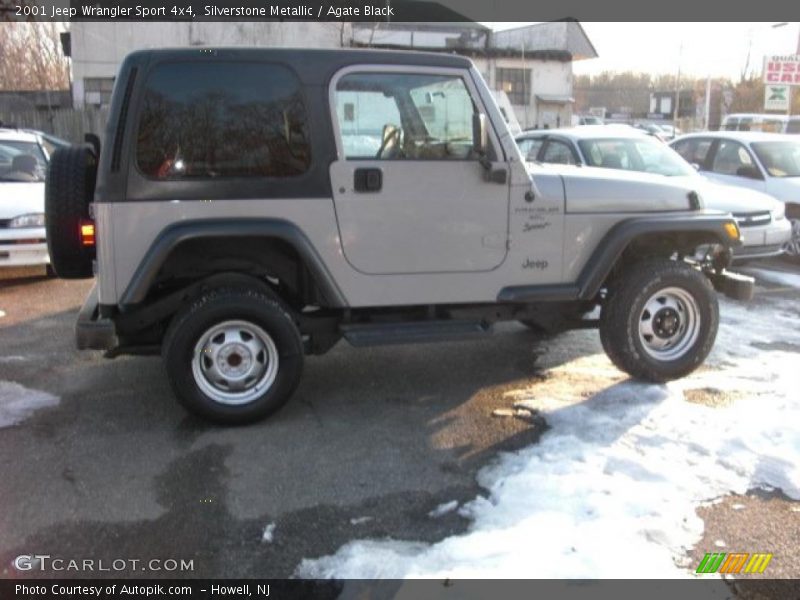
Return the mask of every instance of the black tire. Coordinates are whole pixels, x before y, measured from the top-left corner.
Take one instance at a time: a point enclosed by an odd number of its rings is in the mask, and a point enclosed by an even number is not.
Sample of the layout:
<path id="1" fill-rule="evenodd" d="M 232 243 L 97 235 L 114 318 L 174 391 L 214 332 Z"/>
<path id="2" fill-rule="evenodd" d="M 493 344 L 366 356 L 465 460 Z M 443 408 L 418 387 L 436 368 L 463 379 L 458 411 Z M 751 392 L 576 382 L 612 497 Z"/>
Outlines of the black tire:
<path id="1" fill-rule="evenodd" d="M 82 221 L 89 221 L 89 209 L 94 193 L 97 169 L 97 158 L 88 147 L 80 146 L 57 148 L 49 160 L 45 188 L 45 222 L 47 243 L 52 267 L 59 277 L 69 279 L 93 278 L 92 262 L 96 254 L 94 246 L 85 246 L 81 243 L 79 226 Z"/>
<path id="2" fill-rule="evenodd" d="M 162 345 L 162 356 L 173 391 L 182 405 L 192 413 L 220 424 L 241 424 L 254 422 L 264 418 L 281 408 L 289 399 L 300 381 L 304 356 L 301 336 L 290 313 L 280 301 L 266 291 L 247 288 L 220 288 L 209 291 L 173 318 Z M 210 382 L 199 365 L 208 363 L 219 364 L 216 358 L 196 358 L 195 349 L 208 332 L 234 321 L 248 324 L 250 334 L 259 329 L 271 339 L 277 352 L 277 361 L 266 360 L 264 364 L 277 363 L 277 373 L 269 385 L 260 393 L 256 384 L 249 393 L 254 396 L 241 404 L 231 404 L 210 395 L 223 395 L 227 392 Z M 236 342 L 226 340 L 219 345 L 220 350 L 234 346 Z"/>
<path id="3" fill-rule="evenodd" d="M 600 337 L 604 350 L 615 366 L 636 378 L 659 383 L 682 377 L 692 372 L 705 360 L 715 341 L 719 320 L 719 309 L 716 294 L 709 280 L 701 273 L 684 263 L 670 260 L 652 260 L 639 263 L 629 268 L 612 283 L 600 316 Z M 673 339 L 677 340 L 671 346 L 664 349 L 664 354 L 681 351 L 675 357 L 654 357 L 652 352 L 662 352 L 651 344 L 668 343 Z M 643 324 L 649 325 L 655 334 L 641 334 Z M 671 329 L 660 329 L 665 323 L 676 331 L 675 336 L 669 336 Z M 664 290 L 678 290 L 668 292 L 663 296 L 658 295 Z M 655 311 L 648 310 L 653 306 L 662 307 Z M 677 306 L 679 310 L 673 310 L 671 306 Z M 685 329 L 681 335 L 681 323 Z"/>

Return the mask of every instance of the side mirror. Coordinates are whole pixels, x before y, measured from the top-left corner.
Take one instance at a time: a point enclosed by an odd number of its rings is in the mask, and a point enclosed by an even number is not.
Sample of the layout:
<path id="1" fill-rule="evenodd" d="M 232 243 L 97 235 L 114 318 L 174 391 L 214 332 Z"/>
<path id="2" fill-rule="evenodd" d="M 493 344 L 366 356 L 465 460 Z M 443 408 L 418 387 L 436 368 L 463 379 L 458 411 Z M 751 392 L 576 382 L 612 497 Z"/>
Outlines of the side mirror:
<path id="1" fill-rule="evenodd" d="M 477 114 L 473 114 L 472 125 L 473 152 L 480 157 L 484 157 L 486 154 L 488 143 L 487 132 L 486 115 L 482 113 Z"/>

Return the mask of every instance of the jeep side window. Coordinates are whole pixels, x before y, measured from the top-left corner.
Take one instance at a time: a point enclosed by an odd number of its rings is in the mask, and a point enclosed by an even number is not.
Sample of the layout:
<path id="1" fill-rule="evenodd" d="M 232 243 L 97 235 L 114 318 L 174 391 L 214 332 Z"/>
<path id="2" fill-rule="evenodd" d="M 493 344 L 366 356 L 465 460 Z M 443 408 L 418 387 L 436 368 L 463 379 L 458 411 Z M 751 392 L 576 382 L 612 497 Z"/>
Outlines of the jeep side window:
<path id="1" fill-rule="evenodd" d="M 347 158 L 375 158 L 382 145 L 384 138 L 388 133 L 385 129 L 387 125 L 397 128 L 401 126 L 400 114 L 396 100 L 379 90 L 362 89 L 357 91 L 338 91 L 336 95 L 336 110 L 344 152 Z"/>
<path id="2" fill-rule="evenodd" d="M 474 104 L 463 80 L 458 76 L 394 73 L 370 73 L 345 74 L 336 84 L 336 112 L 345 158 L 350 159 L 462 160 L 472 158 L 472 115 L 476 112 Z"/>
<path id="3" fill-rule="evenodd" d="M 151 71 L 147 80 L 137 134 L 136 161 L 141 172 L 150 178 L 170 180 L 234 177 L 290 177 L 304 173 L 309 167 L 311 154 L 306 113 L 298 80 L 289 69 L 276 64 L 211 62 L 160 63 Z"/>

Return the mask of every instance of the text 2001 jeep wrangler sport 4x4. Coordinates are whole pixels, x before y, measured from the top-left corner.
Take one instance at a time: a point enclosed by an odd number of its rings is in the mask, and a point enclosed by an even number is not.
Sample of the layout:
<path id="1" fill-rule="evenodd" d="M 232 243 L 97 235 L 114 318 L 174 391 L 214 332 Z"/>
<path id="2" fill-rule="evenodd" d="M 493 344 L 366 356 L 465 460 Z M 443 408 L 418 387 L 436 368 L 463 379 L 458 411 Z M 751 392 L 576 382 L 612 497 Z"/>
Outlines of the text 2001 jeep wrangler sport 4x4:
<path id="1" fill-rule="evenodd" d="M 725 272 L 740 233 L 730 215 L 705 211 L 696 192 L 662 178 L 583 168 L 556 172 L 525 163 L 483 79 L 469 60 L 452 55 L 344 50 L 203 49 L 141 51 L 128 56 L 119 72 L 102 152 L 98 142 L 57 151 L 50 164 L 46 197 L 47 235 L 55 271 L 66 278 L 97 277 L 97 283 L 78 317 L 77 347 L 106 350 L 108 355 L 161 353 L 175 394 L 188 409 L 221 423 L 246 422 L 266 416 L 285 403 L 298 383 L 305 354 L 323 354 L 343 337 L 355 346 L 464 338 L 486 334 L 496 321 L 517 320 L 543 333 L 598 325 L 603 346 L 614 364 L 635 377 L 660 382 L 688 374 L 706 358 L 719 326 L 715 289 L 742 299 L 752 294 L 753 281 Z M 599 304 L 600 320 L 583 318 Z"/>

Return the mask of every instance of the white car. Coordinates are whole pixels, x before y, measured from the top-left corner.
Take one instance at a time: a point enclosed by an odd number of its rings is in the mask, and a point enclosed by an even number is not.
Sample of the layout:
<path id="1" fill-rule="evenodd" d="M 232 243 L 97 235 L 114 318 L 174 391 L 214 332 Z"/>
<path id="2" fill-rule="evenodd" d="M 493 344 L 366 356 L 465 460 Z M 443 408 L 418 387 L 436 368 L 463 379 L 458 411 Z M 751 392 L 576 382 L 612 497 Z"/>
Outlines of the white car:
<path id="1" fill-rule="evenodd" d="M 786 253 L 800 259 L 800 136 L 782 134 L 739 131 L 722 131 L 684 135 L 671 143 L 672 147 L 705 176 L 720 183 L 764 192 L 785 204 L 785 212 L 791 224 L 792 230 L 791 240 L 786 246 Z"/>
<path id="2" fill-rule="evenodd" d="M 675 151 L 655 138 L 633 128 L 612 125 L 601 127 L 588 126 L 570 129 L 558 129 L 525 133 L 515 138 L 522 152 L 529 160 L 545 163 L 557 163 L 645 172 L 682 180 L 699 192 L 705 207 L 732 213 L 742 230 L 743 246 L 735 250 L 734 260 L 781 255 L 790 243 L 792 227 L 786 218 L 784 204 L 761 192 L 716 183 L 704 177 Z"/>
<path id="3" fill-rule="evenodd" d="M 48 155 L 36 134 L 8 129 L 0 129 L 0 267 L 45 265 L 50 263 L 44 225 L 44 180 Z"/>

